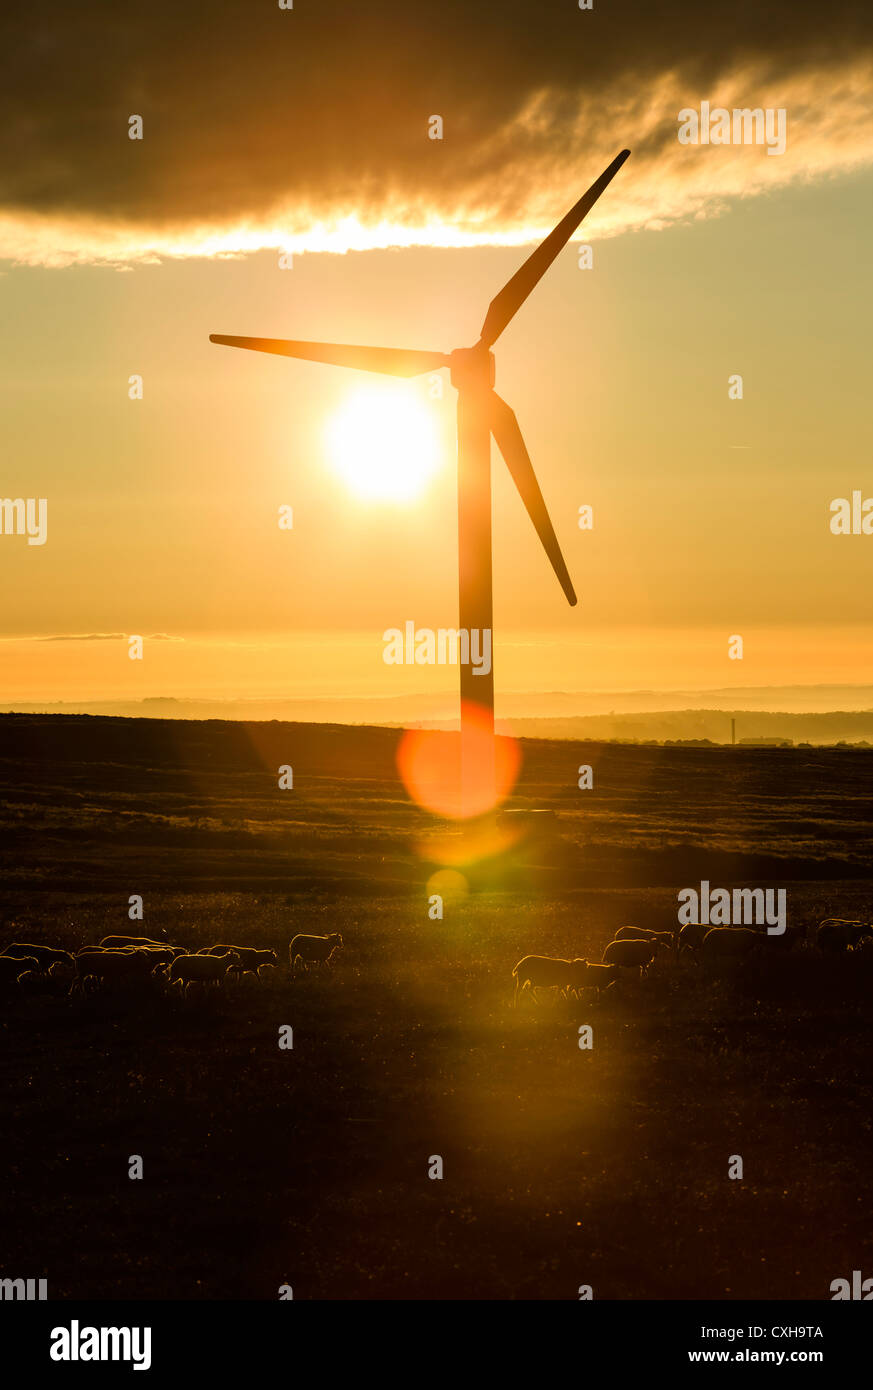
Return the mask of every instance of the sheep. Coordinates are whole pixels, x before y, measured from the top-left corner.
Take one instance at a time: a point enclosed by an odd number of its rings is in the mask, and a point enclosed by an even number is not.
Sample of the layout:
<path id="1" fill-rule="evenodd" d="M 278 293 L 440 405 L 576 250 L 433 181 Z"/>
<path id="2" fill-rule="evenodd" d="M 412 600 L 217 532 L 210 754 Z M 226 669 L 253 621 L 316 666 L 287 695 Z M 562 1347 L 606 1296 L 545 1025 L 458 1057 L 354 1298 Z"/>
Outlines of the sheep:
<path id="1" fill-rule="evenodd" d="M 172 959 L 178 954 L 185 954 L 184 949 L 175 947 L 151 945 L 132 945 L 108 947 L 89 943 L 76 950 L 73 960 L 85 954 L 98 953 L 128 956 L 136 955 L 150 958 L 153 962 L 167 958 Z"/>
<path id="2" fill-rule="evenodd" d="M 289 947 L 289 957 L 292 974 L 299 959 L 307 970 L 309 965 L 318 962 L 329 962 L 335 950 L 343 946 L 342 936 L 335 932 L 325 936 L 298 934 L 292 940 Z"/>
<path id="3" fill-rule="evenodd" d="M 586 960 L 584 963 L 586 968 L 582 984 L 576 986 L 577 994 L 580 988 L 596 988 L 599 996 L 601 991 L 612 987 L 619 972 L 619 966 L 615 964 L 592 963 Z"/>
<path id="4" fill-rule="evenodd" d="M 829 927 L 836 925 L 840 927 L 847 926 L 856 926 L 860 925 L 860 919 L 827 918 L 816 924 L 810 924 L 805 935 L 812 944 L 817 944 L 818 935 L 822 928 Z"/>
<path id="5" fill-rule="evenodd" d="M 654 941 L 663 946 L 669 946 L 673 944 L 675 939 L 675 933 L 671 931 L 658 932 L 650 929 L 627 926 L 619 929 L 615 932 L 614 940 L 636 939 Z"/>
<path id="6" fill-rule="evenodd" d="M 104 949 L 130 946 L 139 947 L 156 947 L 165 948 L 170 944 L 165 941 L 159 941 L 146 937 L 138 937 L 122 935 L 108 935 L 101 940 L 100 945 Z"/>
<path id="7" fill-rule="evenodd" d="M 236 969 L 239 964 L 239 955 L 234 951 L 228 951 L 224 956 L 195 954 L 176 957 L 167 971 L 167 977 L 173 984 L 180 983 L 186 997 L 192 983 L 199 983 L 219 985 L 230 969 Z"/>
<path id="8" fill-rule="evenodd" d="M 89 943 L 78 949 L 74 957 L 74 962 L 83 956 L 91 954 L 109 954 L 122 956 L 143 955 L 150 954 L 148 948 L 131 946 L 119 947 L 105 947 Z"/>
<path id="9" fill-rule="evenodd" d="M 755 927 L 761 938 L 768 951 L 777 953 L 792 950 L 795 945 L 805 940 L 806 934 L 806 927 L 802 922 L 794 925 L 786 924 L 785 932 L 772 933 L 765 927 Z"/>
<path id="10" fill-rule="evenodd" d="M 826 919 L 818 928 L 816 935 L 816 943 L 821 950 L 833 952 L 843 952 L 848 948 L 856 948 L 863 938 L 873 937 L 873 927 L 867 924 L 836 919 Z"/>
<path id="11" fill-rule="evenodd" d="M 580 958 L 571 960 L 533 955 L 528 955 L 520 960 L 513 969 L 512 974 L 516 981 L 513 1006 L 517 1006 L 519 990 L 529 988 L 532 999 L 536 1002 L 536 988 L 557 986 L 560 994 L 566 997 L 567 989 L 584 987 L 587 962 Z"/>
<path id="12" fill-rule="evenodd" d="M 0 988 L 11 988 L 17 984 L 24 973 L 38 971 L 39 963 L 35 957 L 25 957 L 0 955 Z"/>
<path id="13" fill-rule="evenodd" d="M 764 934 L 751 928 L 733 927 L 716 927 L 709 930 L 703 940 L 701 948 L 704 959 L 742 959 L 759 947 L 764 939 Z"/>
<path id="14" fill-rule="evenodd" d="M 71 964 L 73 960 L 71 953 L 65 950 L 29 943 L 14 942 L 4 948 L 2 954 L 7 957 L 34 958 L 46 969 L 52 964 L 56 962 Z"/>
<path id="15" fill-rule="evenodd" d="M 696 954 L 700 949 L 705 937 L 711 929 L 710 923 L 685 923 L 679 932 L 677 943 L 677 952 L 680 956 L 682 951 L 686 949 Z"/>
<path id="16" fill-rule="evenodd" d="M 74 966 L 58 962 L 54 962 L 47 972 L 31 970 L 25 971 L 19 978 L 20 987 L 30 993 L 43 994 L 55 997 L 62 997 L 68 994 L 76 974 Z"/>
<path id="17" fill-rule="evenodd" d="M 257 974 L 262 967 L 276 967 L 278 963 L 278 953 L 272 949 L 244 948 L 240 950 L 241 959 L 244 969 L 248 969 Z"/>
<path id="18" fill-rule="evenodd" d="M 75 958 L 75 965 L 79 982 L 83 988 L 86 980 L 92 977 L 100 981 L 145 981 L 155 968 L 155 963 L 149 952 L 114 950 L 92 950 L 81 951 Z"/>
<path id="19" fill-rule="evenodd" d="M 171 964 L 176 957 L 187 953 L 181 948 L 167 945 L 163 946 L 152 945 L 130 948 L 121 948 L 129 951 L 132 950 L 142 954 L 146 954 L 152 959 L 156 966 L 163 966 Z"/>
<path id="20" fill-rule="evenodd" d="M 257 975 L 261 966 L 275 966 L 278 962 L 278 956 L 275 950 L 269 949 L 263 949 L 225 944 L 220 944 L 203 948 L 196 954 L 203 955 L 221 955 L 228 951 L 234 951 L 238 955 L 242 973 L 251 973 Z"/>
<path id="21" fill-rule="evenodd" d="M 660 942 L 644 940 L 614 940 L 607 945 L 602 957 L 602 962 L 628 968 L 639 967 L 641 978 L 645 976 L 660 946 Z"/>

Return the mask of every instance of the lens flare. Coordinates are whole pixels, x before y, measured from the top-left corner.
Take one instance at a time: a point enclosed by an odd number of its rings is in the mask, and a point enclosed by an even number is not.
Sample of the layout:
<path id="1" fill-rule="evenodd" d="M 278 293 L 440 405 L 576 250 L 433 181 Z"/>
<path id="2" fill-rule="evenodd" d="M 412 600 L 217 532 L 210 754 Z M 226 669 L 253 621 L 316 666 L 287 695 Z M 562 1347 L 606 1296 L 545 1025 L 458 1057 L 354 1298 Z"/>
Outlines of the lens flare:
<path id="1" fill-rule="evenodd" d="M 438 895 L 446 902 L 453 902 L 466 897 L 469 892 L 469 884 L 465 875 L 457 870 L 450 868 L 439 869 L 432 874 L 427 883 L 426 892 L 428 896 Z"/>
<path id="2" fill-rule="evenodd" d="M 417 804 L 437 814 L 454 819 L 468 819 L 486 814 L 504 801 L 514 786 L 521 765 L 521 753 L 518 743 L 510 737 L 495 737 L 486 716 L 474 706 L 465 707 L 463 736 L 453 732 L 406 730 L 400 743 L 397 755 L 398 769 L 407 791 Z"/>

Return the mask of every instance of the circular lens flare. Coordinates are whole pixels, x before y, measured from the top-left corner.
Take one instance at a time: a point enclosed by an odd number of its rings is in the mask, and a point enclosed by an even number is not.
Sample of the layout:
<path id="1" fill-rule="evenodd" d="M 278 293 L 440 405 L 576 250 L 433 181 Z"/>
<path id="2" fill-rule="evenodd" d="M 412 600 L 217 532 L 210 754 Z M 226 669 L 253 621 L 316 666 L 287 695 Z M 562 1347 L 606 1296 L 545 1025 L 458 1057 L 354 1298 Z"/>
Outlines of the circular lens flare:
<path id="1" fill-rule="evenodd" d="M 521 756 L 518 743 L 510 737 L 494 737 L 489 718 L 474 706 L 464 706 L 464 733 L 415 730 L 406 730 L 398 747 L 397 762 L 401 777 L 410 796 L 421 806 L 437 814 L 454 819 L 466 819 L 482 815 L 492 810 L 506 798 L 512 789 L 520 768 Z"/>
<path id="2" fill-rule="evenodd" d="M 438 870 L 431 875 L 427 883 L 426 892 L 428 896 L 438 894 L 444 901 L 455 902 L 467 896 L 469 892 L 469 884 L 465 874 L 453 868 L 444 868 Z"/>

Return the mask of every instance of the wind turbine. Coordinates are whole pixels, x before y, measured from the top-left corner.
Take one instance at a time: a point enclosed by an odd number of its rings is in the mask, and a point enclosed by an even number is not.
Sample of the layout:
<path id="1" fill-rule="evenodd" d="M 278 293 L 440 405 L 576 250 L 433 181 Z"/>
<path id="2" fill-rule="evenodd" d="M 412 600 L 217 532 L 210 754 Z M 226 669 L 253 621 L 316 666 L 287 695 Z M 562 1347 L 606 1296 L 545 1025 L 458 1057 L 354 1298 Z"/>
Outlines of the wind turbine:
<path id="1" fill-rule="evenodd" d="M 521 266 L 489 305 L 478 342 L 473 347 L 456 349 L 450 353 L 232 336 L 210 334 L 213 343 L 408 378 L 447 367 L 457 394 L 459 570 L 459 627 L 468 633 L 492 631 L 492 562 L 490 440 L 493 435 L 570 606 L 578 601 L 514 412 L 495 391 L 495 358 L 490 349 L 631 153 L 623 150 Z M 493 660 L 488 674 L 469 663 L 460 663 L 462 777 L 464 806 L 479 800 L 483 786 L 493 788 L 494 697 Z"/>

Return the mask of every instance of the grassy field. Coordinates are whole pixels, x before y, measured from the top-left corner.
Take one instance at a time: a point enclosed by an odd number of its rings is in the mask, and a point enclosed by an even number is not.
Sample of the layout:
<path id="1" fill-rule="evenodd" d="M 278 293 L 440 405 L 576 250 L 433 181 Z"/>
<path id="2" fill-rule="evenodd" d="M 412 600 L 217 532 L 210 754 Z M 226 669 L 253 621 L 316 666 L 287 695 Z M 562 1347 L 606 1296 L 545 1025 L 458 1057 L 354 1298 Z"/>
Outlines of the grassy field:
<path id="1" fill-rule="evenodd" d="M 394 771 L 395 733 L 379 730 L 5 716 L 0 721 L 3 937 L 75 945 L 126 929 L 128 894 L 145 896 L 143 929 L 194 946 L 227 939 L 276 948 L 283 960 L 294 932 L 341 930 L 346 945 L 334 968 L 293 980 L 283 968 L 270 980 L 187 1002 L 161 992 L 2 1000 L 2 1274 L 47 1275 L 50 1297 L 273 1299 L 286 1281 L 297 1298 L 574 1298 L 583 1283 L 599 1298 L 828 1298 L 831 1280 L 871 1266 L 871 952 L 826 959 L 808 945 L 715 976 L 686 961 L 658 960 L 647 980 L 626 979 L 604 998 L 511 1007 L 512 965 L 526 952 L 597 957 L 618 925 L 672 926 L 678 889 L 698 883 L 787 887 L 790 923 L 869 914 L 871 755 L 827 750 L 652 749 L 601 745 L 527 744 L 516 804 L 550 806 L 560 813 L 547 838 L 466 867 L 470 895 L 447 903 L 444 921 L 427 917 L 427 882 L 438 863 L 421 856 L 434 821 L 410 802 Z M 577 791 L 576 767 L 594 765 L 594 791 Z M 294 764 L 294 792 L 277 790 L 279 764 Z M 143 1155 L 144 1181 L 128 1180 L 128 1155 Z M 294 1051 L 277 1048 L 280 1025 L 294 1027 Z M 578 1049 L 578 1026 L 593 1026 L 594 1049 Z M 428 1180 L 428 1158 L 443 1157 L 444 1180 Z M 743 1157 L 744 1180 L 728 1179 L 729 1157 Z"/>

